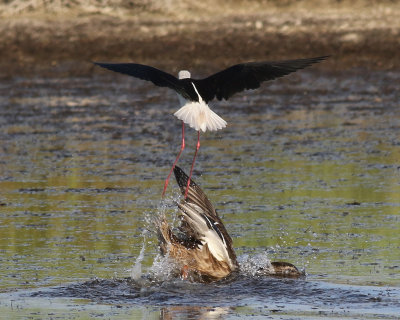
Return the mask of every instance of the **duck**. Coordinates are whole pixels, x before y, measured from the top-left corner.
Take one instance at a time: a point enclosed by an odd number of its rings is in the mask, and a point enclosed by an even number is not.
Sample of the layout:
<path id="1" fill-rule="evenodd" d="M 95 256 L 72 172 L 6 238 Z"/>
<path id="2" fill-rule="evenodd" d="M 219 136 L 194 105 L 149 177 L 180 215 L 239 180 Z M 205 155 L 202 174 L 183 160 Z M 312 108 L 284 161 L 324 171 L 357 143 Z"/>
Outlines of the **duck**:
<path id="1" fill-rule="evenodd" d="M 182 195 L 187 195 L 180 202 L 176 202 L 178 209 L 179 224 L 175 233 L 171 228 L 164 213 L 156 220 L 157 230 L 161 254 L 169 257 L 181 278 L 197 282 L 211 282 L 221 280 L 239 273 L 240 269 L 231 238 L 216 210 L 202 189 L 191 178 L 187 189 L 189 177 L 179 166 L 174 166 L 174 174 Z M 256 274 L 258 275 L 297 278 L 304 274 L 293 264 L 281 261 L 275 261 L 259 267 Z"/>

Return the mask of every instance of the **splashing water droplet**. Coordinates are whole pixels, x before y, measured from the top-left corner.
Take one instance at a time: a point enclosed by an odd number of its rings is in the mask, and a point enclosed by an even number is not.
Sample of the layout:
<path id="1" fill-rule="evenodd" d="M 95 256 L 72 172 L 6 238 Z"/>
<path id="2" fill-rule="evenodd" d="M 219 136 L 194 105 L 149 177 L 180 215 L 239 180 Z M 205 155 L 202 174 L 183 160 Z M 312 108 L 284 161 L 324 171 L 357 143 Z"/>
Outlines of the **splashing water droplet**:
<path id="1" fill-rule="evenodd" d="M 137 282 L 143 276 L 142 264 L 146 247 L 146 243 L 150 245 L 154 242 L 150 241 L 146 241 L 147 236 L 149 237 L 156 232 L 155 226 L 157 226 L 161 217 L 165 216 L 168 209 L 173 208 L 176 210 L 176 203 L 179 199 L 179 195 L 172 196 L 174 197 L 163 199 L 157 206 L 156 213 L 150 211 L 145 214 L 144 218 L 146 225 L 142 232 L 143 242 L 141 250 L 138 257 L 136 259 L 134 264 L 130 270 L 130 277 Z M 156 280 L 164 281 L 170 279 L 177 267 L 169 260 L 168 254 L 164 256 L 157 254 L 154 259 L 153 263 L 149 270 L 148 269 L 150 277 Z M 173 218 L 172 225 L 173 225 L 177 216 L 175 213 L 172 217 Z"/>
<path id="2" fill-rule="evenodd" d="M 259 253 L 254 256 L 250 256 L 246 254 L 238 257 L 238 261 L 240 266 L 241 271 L 245 274 L 252 276 L 256 276 L 260 269 L 266 269 L 270 267 L 271 267 L 271 262 L 268 258 L 266 253 Z"/>
<path id="3" fill-rule="evenodd" d="M 133 280 L 137 280 L 140 279 L 142 272 L 142 266 L 141 262 L 143 261 L 145 248 L 145 235 L 143 235 L 144 239 L 143 240 L 143 244 L 140 253 L 135 262 L 131 270 L 130 275 Z"/>

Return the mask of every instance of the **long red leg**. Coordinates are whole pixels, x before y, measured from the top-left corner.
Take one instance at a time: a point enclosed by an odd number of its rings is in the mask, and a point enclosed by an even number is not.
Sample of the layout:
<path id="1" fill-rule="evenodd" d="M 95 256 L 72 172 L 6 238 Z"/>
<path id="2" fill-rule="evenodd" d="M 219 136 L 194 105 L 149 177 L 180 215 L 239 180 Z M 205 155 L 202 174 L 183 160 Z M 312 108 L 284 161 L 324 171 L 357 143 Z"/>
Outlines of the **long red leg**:
<path id="1" fill-rule="evenodd" d="M 164 197 L 167 187 L 168 186 L 171 175 L 175 167 L 175 166 L 179 159 L 181 155 L 181 154 L 185 147 L 184 132 L 184 123 L 182 120 L 182 139 L 180 152 L 178 154 L 166 180 L 165 181 L 164 189 L 163 190 L 162 197 Z"/>
<path id="2" fill-rule="evenodd" d="M 192 163 L 192 164 L 189 177 L 187 184 L 187 186 L 185 192 L 184 198 L 186 199 L 191 179 L 193 169 L 197 154 L 198 151 L 200 147 L 200 131 L 198 131 L 198 138 L 197 142 L 196 149 Z"/>

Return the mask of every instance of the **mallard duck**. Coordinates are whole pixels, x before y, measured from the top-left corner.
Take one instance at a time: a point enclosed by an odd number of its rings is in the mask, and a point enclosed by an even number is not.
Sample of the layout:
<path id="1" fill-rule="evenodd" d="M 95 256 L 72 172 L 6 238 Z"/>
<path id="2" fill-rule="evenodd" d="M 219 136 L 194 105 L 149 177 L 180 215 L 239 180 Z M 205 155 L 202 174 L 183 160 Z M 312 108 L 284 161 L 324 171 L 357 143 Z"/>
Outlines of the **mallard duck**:
<path id="1" fill-rule="evenodd" d="M 225 278 L 239 270 L 239 265 L 232 244 L 232 240 L 212 204 L 198 185 L 192 180 L 190 180 L 187 196 L 178 203 L 180 223 L 177 234 L 172 231 L 164 215 L 157 222 L 158 235 L 160 247 L 162 254 L 169 256 L 177 266 L 183 279 L 189 278 L 194 281 L 209 282 Z M 284 262 L 271 262 L 266 266 L 258 269 L 258 274 L 280 276 L 297 277 L 301 275 L 299 271 L 294 265 Z M 188 178 L 184 171 L 175 165 L 174 172 L 178 184 L 183 195 L 185 194 Z"/>
<path id="2" fill-rule="evenodd" d="M 189 186 L 187 197 L 177 204 L 179 209 L 181 222 L 178 230 L 178 234 L 174 234 L 170 228 L 165 217 L 160 218 L 158 231 L 161 250 L 163 254 L 168 254 L 181 269 L 181 274 L 183 278 L 191 277 L 193 279 L 203 281 L 211 281 L 221 279 L 226 277 L 238 269 L 238 262 L 232 244 L 232 240 L 224 226 L 212 204 L 198 185 L 191 179 Z M 175 166 L 174 173 L 182 194 L 184 194 L 187 186 L 188 176 L 177 166 Z"/>

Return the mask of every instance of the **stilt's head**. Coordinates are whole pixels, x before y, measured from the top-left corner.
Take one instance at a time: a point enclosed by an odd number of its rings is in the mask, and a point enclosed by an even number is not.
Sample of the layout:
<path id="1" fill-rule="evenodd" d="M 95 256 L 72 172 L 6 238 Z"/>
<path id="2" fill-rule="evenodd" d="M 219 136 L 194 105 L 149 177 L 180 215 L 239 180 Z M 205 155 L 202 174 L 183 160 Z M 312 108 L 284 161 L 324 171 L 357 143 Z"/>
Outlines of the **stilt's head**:
<path id="1" fill-rule="evenodd" d="M 178 77 L 180 79 L 190 78 L 191 76 L 190 72 L 186 70 L 181 70 L 180 72 L 179 70 Z"/>

